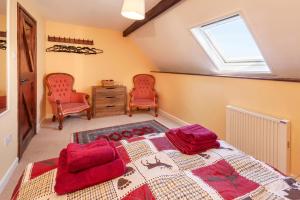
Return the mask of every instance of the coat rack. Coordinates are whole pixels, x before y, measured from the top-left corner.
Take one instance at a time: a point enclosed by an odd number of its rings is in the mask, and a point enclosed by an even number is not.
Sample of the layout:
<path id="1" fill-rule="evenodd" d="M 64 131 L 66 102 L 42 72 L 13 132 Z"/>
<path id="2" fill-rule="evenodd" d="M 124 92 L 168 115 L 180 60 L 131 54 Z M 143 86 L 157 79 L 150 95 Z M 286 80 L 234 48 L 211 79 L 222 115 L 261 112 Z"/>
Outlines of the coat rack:
<path id="1" fill-rule="evenodd" d="M 7 46 L 7 44 L 6 40 L 0 39 L 0 50 L 6 50 Z M 0 31 L 0 37 L 5 38 L 6 36 L 6 32 Z"/>
<path id="2" fill-rule="evenodd" d="M 0 31 L 0 37 L 6 37 L 6 32 L 2 31 Z"/>
<path id="3" fill-rule="evenodd" d="M 103 53 L 103 50 L 95 48 L 85 47 L 78 46 L 62 45 L 55 45 L 46 49 L 46 52 L 55 52 L 72 53 L 88 55 L 97 54 Z M 93 40 L 89 40 L 72 38 L 60 37 L 52 36 L 48 36 L 48 41 L 52 42 L 65 43 L 73 44 L 88 45 L 94 45 L 94 41 Z"/>
<path id="4" fill-rule="evenodd" d="M 46 49 L 46 52 L 56 52 L 71 53 L 75 53 L 79 54 L 90 55 L 94 54 L 94 55 L 98 54 L 103 53 L 103 50 L 97 49 L 96 48 L 82 47 L 71 46 L 63 45 L 55 45 Z"/>
<path id="5" fill-rule="evenodd" d="M 0 50 L 6 50 L 7 47 L 6 46 L 7 42 L 6 44 L 6 40 L 0 40 Z"/>
<path id="6" fill-rule="evenodd" d="M 60 37 L 52 36 L 48 36 L 48 41 L 51 42 L 67 43 L 72 44 L 90 45 L 94 45 L 94 41 L 92 40 L 79 39 L 73 38 Z"/>

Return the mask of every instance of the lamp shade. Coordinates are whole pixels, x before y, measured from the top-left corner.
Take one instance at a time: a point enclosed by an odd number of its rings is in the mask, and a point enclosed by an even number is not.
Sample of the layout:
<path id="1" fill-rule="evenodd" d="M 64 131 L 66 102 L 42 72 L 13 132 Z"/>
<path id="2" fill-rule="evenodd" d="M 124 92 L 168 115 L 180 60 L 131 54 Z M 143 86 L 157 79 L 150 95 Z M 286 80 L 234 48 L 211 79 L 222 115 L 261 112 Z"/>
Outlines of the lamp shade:
<path id="1" fill-rule="evenodd" d="M 121 12 L 122 16 L 123 16 L 130 19 L 139 20 L 143 20 L 145 17 L 145 1 L 143 0 L 124 0 L 122 10 Z"/>

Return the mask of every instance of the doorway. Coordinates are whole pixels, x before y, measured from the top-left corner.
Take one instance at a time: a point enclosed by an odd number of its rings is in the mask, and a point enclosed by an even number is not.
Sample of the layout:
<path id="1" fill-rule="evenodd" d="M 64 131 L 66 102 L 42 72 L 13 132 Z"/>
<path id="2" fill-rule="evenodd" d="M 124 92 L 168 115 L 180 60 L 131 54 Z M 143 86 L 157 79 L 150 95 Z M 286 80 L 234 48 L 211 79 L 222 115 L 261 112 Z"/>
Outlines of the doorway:
<path id="1" fill-rule="evenodd" d="M 37 111 L 36 100 L 37 93 L 36 88 L 36 65 L 37 51 L 36 53 L 37 45 L 37 24 L 34 18 L 18 3 L 18 19 L 17 23 L 18 41 L 18 47 L 18 100 L 18 153 L 20 159 L 25 150 L 32 138 L 36 133 L 36 109 Z"/>

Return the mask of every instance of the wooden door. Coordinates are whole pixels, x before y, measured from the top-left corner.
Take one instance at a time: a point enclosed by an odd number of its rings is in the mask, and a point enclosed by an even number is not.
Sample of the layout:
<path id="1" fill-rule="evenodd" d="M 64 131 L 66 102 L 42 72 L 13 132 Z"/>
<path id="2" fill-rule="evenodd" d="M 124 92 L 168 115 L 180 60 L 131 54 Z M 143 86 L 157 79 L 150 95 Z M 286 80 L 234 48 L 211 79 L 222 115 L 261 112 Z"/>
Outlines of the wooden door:
<path id="1" fill-rule="evenodd" d="M 20 5 L 18 5 L 18 127 L 19 135 L 18 133 L 19 141 L 19 159 L 22 155 L 33 136 L 36 134 L 36 55 L 36 26 L 36 22 L 24 8 Z"/>

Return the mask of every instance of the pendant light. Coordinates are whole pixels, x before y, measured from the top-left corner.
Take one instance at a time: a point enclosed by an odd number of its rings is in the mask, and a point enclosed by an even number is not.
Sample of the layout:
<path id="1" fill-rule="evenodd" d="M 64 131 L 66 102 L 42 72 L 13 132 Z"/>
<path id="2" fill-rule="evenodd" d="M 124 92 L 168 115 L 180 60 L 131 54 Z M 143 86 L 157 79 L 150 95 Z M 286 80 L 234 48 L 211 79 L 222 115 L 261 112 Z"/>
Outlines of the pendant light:
<path id="1" fill-rule="evenodd" d="M 135 20 L 143 20 L 145 17 L 145 0 L 124 0 L 122 9 L 121 13 L 124 17 Z"/>

